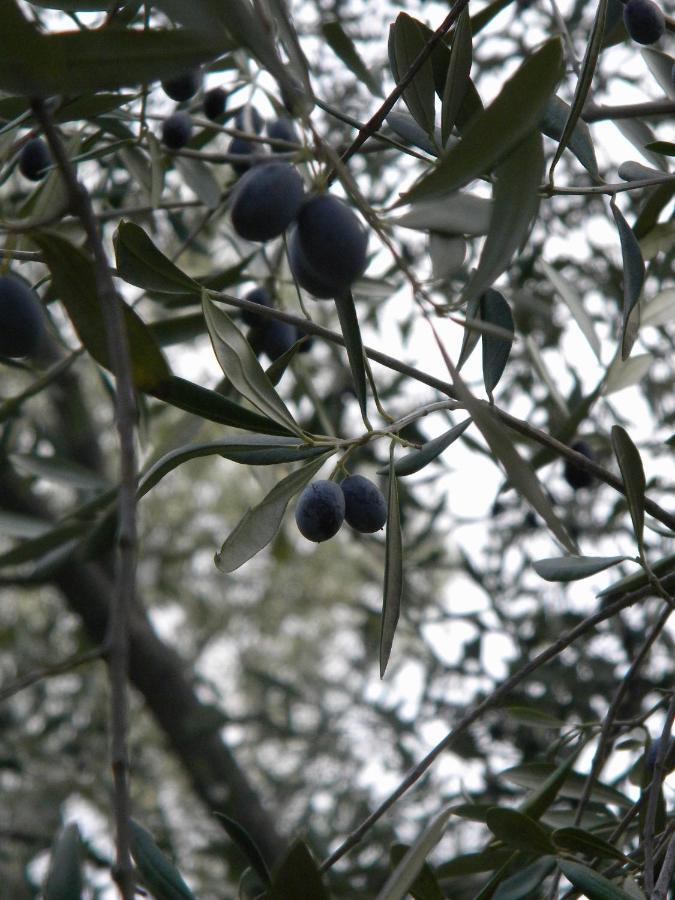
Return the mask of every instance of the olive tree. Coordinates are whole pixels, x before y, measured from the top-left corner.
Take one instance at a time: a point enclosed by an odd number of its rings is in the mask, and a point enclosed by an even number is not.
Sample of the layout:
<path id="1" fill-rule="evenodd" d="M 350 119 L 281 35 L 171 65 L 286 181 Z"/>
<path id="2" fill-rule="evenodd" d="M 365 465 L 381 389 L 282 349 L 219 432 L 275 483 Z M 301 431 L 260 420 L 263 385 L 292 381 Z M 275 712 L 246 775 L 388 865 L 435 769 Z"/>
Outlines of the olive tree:
<path id="1" fill-rule="evenodd" d="M 672 767 L 673 489 L 673 194 L 667 126 L 675 108 L 672 18 L 650 0 L 532 8 L 527 2 L 364 5 L 346 2 L 9 0 L 0 11 L 0 159 L 3 197 L 0 350 L 3 368 L 0 574 L 8 597 L 2 615 L 3 812 L 0 863 L 11 896 L 229 897 L 541 897 L 666 898 L 675 868 L 675 843 L 664 780 Z"/>

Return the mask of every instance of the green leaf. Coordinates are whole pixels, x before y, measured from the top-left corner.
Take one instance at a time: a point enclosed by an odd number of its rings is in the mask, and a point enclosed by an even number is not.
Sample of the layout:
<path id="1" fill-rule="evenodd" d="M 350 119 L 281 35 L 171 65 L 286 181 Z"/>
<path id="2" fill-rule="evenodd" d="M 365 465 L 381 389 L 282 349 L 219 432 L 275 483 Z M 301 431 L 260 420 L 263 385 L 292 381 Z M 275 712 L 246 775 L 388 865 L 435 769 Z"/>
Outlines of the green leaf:
<path id="1" fill-rule="evenodd" d="M 641 552 L 643 547 L 645 489 L 646 485 L 643 464 L 638 450 L 626 431 L 620 425 L 613 425 L 611 433 L 612 446 L 619 465 L 623 481 L 636 539 Z"/>
<path id="2" fill-rule="evenodd" d="M 575 124 L 567 142 L 567 146 L 593 178 L 599 179 L 599 171 L 590 129 L 586 122 L 579 118 Z M 566 123 L 570 117 L 571 107 L 566 102 L 556 95 L 552 95 L 546 107 L 539 128 L 547 136 L 557 141 L 561 140 Z"/>
<path id="3" fill-rule="evenodd" d="M 502 881 L 498 886 L 493 896 L 493 900 L 529 900 L 537 888 L 541 886 L 546 878 L 555 867 L 556 861 L 551 857 L 544 857 L 516 872 Z"/>
<path id="4" fill-rule="evenodd" d="M 202 289 L 195 281 L 184 273 L 161 252 L 142 228 L 133 222 L 121 221 L 113 237 L 118 275 L 128 283 L 149 290 L 170 294 L 190 292 L 199 295 Z"/>
<path id="5" fill-rule="evenodd" d="M 555 768 L 551 767 L 550 773 L 535 789 L 531 795 L 527 796 L 519 806 L 519 811 L 538 821 L 554 802 L 561 791 L 573 767 L 575 761 L 582 747 L 581 743 Z"/>
<path id="6" fill-rule="evenodd" d="M 489 848 L 482 851 L 460 855 L 435 867 L 435 871 L 438 878 L 442 879 L 465 876 L 490 871 L 501 866 L 511 855 L 510 850 Z"/>
<path id="7" fill-rule="evenodd" d="M 583 864 L 567 860 L 559 859 L 558 865 L 563 874 L 573 886 L 584 894 L 590 900 L 636 900 L 633 896 L 619 887 L 613 882 Z"/>
<path id="8" fill-rule="evenodd" d="M 492 19 L 511 4 L 514 0 L 493 0 L 487 5 L 471 18 L 472 29 L 473 35 L 477 34 L 487 26 Z"/>
<path id="9" fill-rule="evenodd" d="M 426 134 L 433 135 L 435 127 L 435 91 L 431 61 L 427 59 L 415 75 L 412 81 L 403 92 L 403 98 L 412 116 Z M 424 48 L 426 41 L 422 30 L 417 20 L 405 13 L 400 13 L 393 26 L 393 45 L 396 63 L 395 77 L 398 84 L 404 80 L 412 64 Z"/>
<path id="10" fill-rule="evenodd" d="M 643 120 L 636 118 L 630 118 L 626 119 L 616 119 L 613 123 L 619 130 L 633 145 L 651 164 L 666 174 L 668 171 L 668 163 L 658 154 L 646 149 L 648 145 L 656 140 L 654 132 Z"/>
<path id="11" fill-rule="evenodd" d="M 458 20 L 455 29 L 442 99 L 441 127 L 442 145 L 446 146 L 465 98 L 469 82 L 472 63 L 472 42 L 471 23 L 469 18 L 468 7 L 465 7 Z"/>
<path id="12" fill-rule="evenodd" d="M 505 368 L 510 353 L 512 342 L 486 333 L 481 336 L 483 356 L 482 361 L 483 377 L 486 391 L 490 397 L 494 389 L 498 383 Z M 514 334 L 514 323 L 510 308 L 502 294 L 496 290 L 487 289 L 481 298 L 481 317 L 482 321 L 499 326 Z"/>
<path id="13" fill-rule="evenodd" d="M 645 47 L 641 49 L 641 54 L 654 77 L 665 94 L 671 99 L 675 99 L 675 84 L 673 81 L 672 73 L 675 63 L 675 59 L 667 54 L 652 47 Z"/>
<path id="14" fill-rule="evenodd" d="M 526 240 L 539 206 L 539 189 L 544 168 L 542 136 L 537 132 L 531 132 L 495 170 L 492 214 L 489 228 L 477 267 L 471 277 L 463 295 L 463 302 L 468 303 L 482 295 L 507 268 L 513 255 Z M 490 302 L 490 308 L 496 308 L 498 301 Z M 509 331 L 514 327 L 512 321 Z"/>
<path id="15" fill-rule="evenodd" d="M 463 268 L 467 254 L 467 242 L 463 236 L 450 237 L 439 233 L 431 233 L 429 237 L 428 248 L 429 257 L 431 262 L 433 278 L 441 282 L 449 279 Z"/>
<path id="16" fill-rule="evenodd" d="M 287 854 L 274 869 L 271 880 L 271 884 L 265 896 L 265 900 L 297 900 L 302 897 L 311 898 L 315 900 L 329 900 L 329 894 L 323 883 L 321 873 L 317 864 L 304 841 L 297 839 L 292 844 Z"/>
<path id="17" fill-rule="evenodd" d="M 221 189 L 216 179 L 211 166 L 206 164 L 203 160 L 179 156 L 175 156 L 173 162 L 185 183 L 202 202 L 211 210 L 216 210 L 221 201 Z"/>
<path id="18" fill-rule="evenodd" d="M 630 558 L 624 556 L 604 557 L 594 557 L 568 556 L 570 557 L 550 558 L 544 559 L 533 562 L 533 566 L 538 575 L 547 581 L 560 582 L 569 582 L 586 578 L 613 566 Z"/>
<path id="19" fill-rule="evenodd" d="M 601 598 L 606 598 L 608 603 L 625 593 L 629 593 L 645 586 L 649 580 L 647 573 L 643 570 L 625 577 L 614 583 L 607 588 L 600 592 L 597 596 Z M 672 574 L 675 570 L 675 553 L 662 558 L 650 566 L 654 575 L 659 578 Z"/>
<path id="20" fill-rule="evenodd" d="M 494 807 L 488 811 L 486 824 L 496 837 L 510 847 L 538 855 L 555 854 L 555 848 L 551 841 L 548 831 L 532 818 L 517 810 L 498 807 Z"/>
<path id="21" fill-rule="evenodd" d="M 9 93 L 27 96 L 49 96 L 81 93 L 84 84 L 89 92 L 139 85 L 174 76 L 219 54 L 224 49 L 223 44 L 211 35 L 184 30 L 150 29 L 145 30 L 123 29 L 92 29 L 43 35 L 24 20 L 16 29 L 3 27 L 0 37 L 0 89 Z"/>
<path id="22" fill-rule="evenodd" d="M 667 288 L 659 293 L 642 308 L 640 318 L 640 327 L 645 329 L 648 325 L 655 329 L 660 325 L 666 325 L 675 319 L 675 288 Z"/>
<path id="23" fill-rule="evenodd" d="M 344 30 L 338 19 L 322 23 L 321 28 L 322 35 L 332 50 L 345 65 L 360 81 L 366 85 L 373 94 L 382 95 L 381 85 L 362 60 L 352 40 Z"/>
<path id="24" fill-rule="evenodd" d="M 501 776 L 507 780 L 524 788 L 537 790 L 557 770 L 553 764 L 541 762 L 516 766 L 502 771 Z M 591 795 L 594 800 L 621 806 L 625 808 L 629 807 L 633 804 L 625 795 L 615 789 L 601 783 L 595 783 Z M 586 776 L 575 772 L 570 772 L 565 779 L 559 790 L 560 795 L 577 799 L 582 796 L 586 781 Z"/>
<path id="25" fill-rule="evenodd" d="M 625 362 L 629 355 L 636 338 L 639 327 L 639 309 L 637 305 L 641 295 L 645 277 L 645 265 L 639 244 L 632 230 L 616 205 L 613 201 L 610 205 L 619 234 L 623 260 L 623 287 L 624 291 L 621 357 Z"/>
<path id="26" fill-rule="evenodd" d="M 417 877 L 428 855 L 434 848 L 441 838 L 451 814 L 448 808 L 439 813 L 404 855 L 377 896 L 376 900 L 403 900 Z"/>
<path id="27" fill-rule="evenodd" d="M 97 289 L 93 263 L 86 253 L 56 234 L 39 233 L 31 238 L 41 251 L 49 268 L 53 285 L 59 298 L 66 309 L 81 342 L 96 361 L 106 369 L 111 370 L 103 316 L 97 294 Z M 132 374 L 135 385 L 142 390 L 149 391 L 159 386 L 171 376 L 169 367 L 151 332 L 135 311 L 118 298 L 125 321 L 131 359 Z"/>
<path id="28" fill-rule="evenodd" d="M 388 508 L 386 528 L 385 565 L 379 652 L 380 678 L 384 676 L 389 659 L 400 612 L 401 599 L 403 588 L 403 551 L 399 504 L 398 486 L 394 463 L 394 442 L 392 441 L 390 452 L 388 497 Z"/>
<path id="29" fill-rule="evenodd" d="M 178 871 L 157 846 L 151 834 L 142 826 L 132 819 L 130 823 L 130 849 L 139 872 L 145 884 L 157 900 L 195 900 L 194 896 Z"/>
<path id="30" fill-rule="evenodd" d="M 261 434 L 290 435 L 290 431 L 272 420 L 240 405 L 218 393 L 176 376 L 172 376 L 169 380 L 150 392 L 152 396 L 190 413 L 221 424 Z"/>
<path id="31" fill-rule="evenodd" d="M 638 865 L 619 850 L 607 841 L 581 828 L 572 826 L 555 830 L 552 835 L 553 842 L 558 849 L 566 852 L 577 853 L 590 857 L 611 858 L 632 865 Z"/>
<path id="32" fill-rule="evenodd" d="M 623 361 L 619 355 L 614 359 L 608 369 L 604 389 L 605 396 L 617 392 L 640 382 L 648 372 L 653 362 L 654 358 L 651 353 L 643 353 Z"/>
<path id="33" fill-rule="evenodd" d="M 264 884 L 270 884 L 270 874 L 266 863 L 259 849 L 245 828 L 237 822 L 226 815 L 216 811 L 215 814 L 222 823 L 224 829 L 232 840 L 242 851 L 248 860 L 251 866 L 258 875 Z"/>
<path id="34" fill-rule="evenodd" d="M 110 488 L 110 482 L 98 473 L 82 466 L 69 459 L 56 456 L 41 456 L 37 454 L 10 454 L 10 461 L 21 470 L 35 476 L 46 480 L 64 484 L 82 490 L 96 491 Z"/>
<path id="35" fill-rule="evenodd" d="M 394 466 L 394 471 L 397 477 L 404 477 L 418 472 L 445 451 L 466 429 L 470 425 L 472 420 L 468 418 L 438 437 L 427 442 L 418 450 L 413 451 L 398 459 Z M 379 474 L 384 474 L 384 470 L 380 470 Z"/>
<path id="36" fill-rule="evenodd" d="M 424 862 L 416 878 L 409 888 L 409 892 L 415 900 L 443 900 L 444 896 L 439 885 L 433 870 L 427 862 Z M 409 849 L 409 845 L 399 844 L 393 844 L 390 849 L 390 862 L 393 867 L 397 866 L 402 860 Z"/>
<path id="37" fill-rule="evenodd" d="M 473 179 L 490 171 L 510 154 L 538 124 L 549 99 L 562 74 L 562 44 L 558 37 L 546 42 L 541 48 L 526 59 L 512 77 L 505 83 L 496 99 L 483 111 L 472 119 L 458 144 L 444 154 L 437 166 L 401 197 L 398 205 L 445 195 L 464 186 Z"/>
<path id="38" fill-rule="evenodd" d="M 549 178 L 552 182 L 555 168 L 573 134 L 587 99 L 602 46 L 605 28 L 608 0 L 599 0 L 591 33 L 582 64 L 571 107 L 555 154 L 549 170 Z"/>
<path id="39" fill-rule="evenodd" d="M 213 442 L 189 445 L 175 449 L 159 458 L 142 477 L 138 487 L 138 498 L 144 496 L 171 471 L 191 459 L 214 455 L 245 465 L 270 465 L 300 461 L 325 454 L 325 447 L 318 447 L 300 443 L 296 440 L 272 436 L 256 435 L 246 435 Z"/>
<path id="40" fill-rule="evenodd" d="M 157 320 L 148 325 L 157 342 L 162 348 L 177 344 L 186 343 L 200 337 L 206 333 L 206 326 L 202 312 L 176 316 Z"/>
<path id="41" fill-rule="evenodd" d="M 43 900 L 81 900 L 83 887 L 80 851 L 80 836 L 77 824 L 71 823 L 62 830 L 52 846 L 49 868 L 42 893 Z"/>
<path id="42" fill-rule="evenodd" d="M 558 730 L 566 726 L 565 722 L 555 718 L 537 709 L 531 707 L 517 706 L 508 706 L 503 709 L 511 719 L 522 724 L 537 728 L 545 728 Z"/>
<path id="43" fill-rule="evenodd" d="M 368 425 L 367 408 L 367 383 L 362 339 L 355 307 L 351 290 L 339 295 L 334 298 L 341 330 L 344 340 L 353 380 L 355 391 L 363 419 Z"/>
<path id="44" fill-rule="evenodd" d="M 247 399 L 262 413 L 296 434 L 303 435 L 283 401 L 274 388 L 244 336 L 224 310 L 215 305 L 204 291 L 203 298 L 203 309 L 214 352 L 223 372 L 238 392 Z"/>
<path id="45" fill-rule="evenodd" d="M 577 292 L 567 279 L 550 264 L 540 257 L 537 262 L 557 292 L 565 302 L 598 360 L 601 359 L 600 342 L 591 319 L 583 307 L 582 301 Z"/>
<path id="46" fill-rule="evenodd" d="M 0 534 L 12 537 L 27 538 L 37 537 L 43 534 L 49 530 L 52 524 L 49 520 L 39 518 L 10 512 L 6 510 L 0 510 Z"/>
<path id="47" fill-rule="evenodd" d="M 408 113 L 403 111 L 393 110 L 387 115 L 385 120 L 388 126 L 394 131 L 397 136 L 405 142 L 421 149 L 432 156 L 438 156 L 440 150 L 429 135 L 420 127 L 412 116 Z M 437 133 L 440 142 L 440 130 Z"/>
<path id="48" fill-rule="evenodd" d="M 0 554 L 0 568 L 13 567 L 24 563 L 40 561 L 55 549 L 65 547 L 79 537 L 90 528 L 90 523 L 81 521 L 74 523 L 60 524 L 34 538 L 22 542 L 12 549 Z"/>
<path id="49" fill-rule="evenodd" d="M 258 505 L 248 510 L 236 527 L 226 540 L 215 557 L 216 566 L 225 573 L 229 573 L 237 569 L 270 543 L 280 528 L 287 506 L 291 499 L 305 487 L 332 454 L 331 450 L 294 471 L 276 485 Z"/>
<path id="50" fill-rule="evenodd" d="M 493 455 L 503 466 L 510 483 L 544 520 L 552 532 L 565 549 L 574 554 L 576 548 L 555 513 L 550 501 L 544 492 L 534 471 L 528 462 L 521 457 L 503 426 L 495 416 L 489 404 L 478 400 L 470 392 L 450 360 L 446 357 L 446 364 L 450 370 L 455 390 L 484 437 Z"/>
<path id="51" fill-rule="evenodd" d="M 409 211 L 391 220 L 392 224 L 411 229 L 435 232 L 451 236 L 460 235 L 482 235 L 488 233 L 492 212 L 492 201 L 466 192 L 458 192 L 440 199 L 414 203 Z"/>

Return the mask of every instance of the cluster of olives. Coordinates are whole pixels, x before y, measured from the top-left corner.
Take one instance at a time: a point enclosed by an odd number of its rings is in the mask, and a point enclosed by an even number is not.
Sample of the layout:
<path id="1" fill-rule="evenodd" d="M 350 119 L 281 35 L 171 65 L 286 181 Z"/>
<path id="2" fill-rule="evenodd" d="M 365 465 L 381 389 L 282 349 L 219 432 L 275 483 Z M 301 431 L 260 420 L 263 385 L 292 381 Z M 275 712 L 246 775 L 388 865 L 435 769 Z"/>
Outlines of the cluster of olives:
<path id="1" fill-rule="evenodd" d="M 249 343 L 257 354 L 265 353 L 271 361 L 278 359 L 306 334 L 299 328 L 292 324 L 273 319 L 268 319 L 248 310 L 243 310 L 242 319 L 250 328 L 247 337 Z M 246 294 L 245 299 L 251 302 L 270 308 L 274 306 L 273 298 L 264 287 L 259 287 Z M 298 352 L 303 353 L 308 352 L 312 345 L 312 338 L 308 338 L 298 347 Z"/>
<path id="2" fill-rule="evenodd" d="M 20 358 L 33 355 L 37 351 L 42 340 L 45 329 L 44 312 L 39 298 L 34 290 L 25 282 L 17 276 L 11 274 L 0 277 L 0 355 L 12 358 Z"/>
<path id="3" fill-rule="evenodd" d="M 309 540 L 317 543 L 327 540 L 336 534 L 344 521 L 360 533 L 373 533 L 383 528 L 387 518 L 387 506 L 383 494 L 373 482 L 361 475 L 350 475 L 340 483 L 329 480 L 318 480 L 308 485 L 300 495 L 295 512 L 296 523 L 302 535 Z"/>
<path id="4" fill-rule="evenodd" d="M 648 45 L 656 42 L 664 35 L 666 25 L 663 10 L 652 0 L 627 0 L 624 7 L 623 14 L 624 23 L 629 36 L 638 43 Z"/>
<path id="5" fill-rule="evenodd" d="M 292 273 L 300 286 L 317 298 L 332 298 L 347 291 L 366 269 L 368 236 L 356 215 L 342 200 L 328 193 L 319 193 L 305 198 L 304 183 L 297 169 L 291 164 L 277 161 L 256 166 L 242 176 L 233 192 L 231 207 L 231 217 L 234 230 L 244 239 L 263 242 L 279 236 L 289 228 L 289 262 Z"/>

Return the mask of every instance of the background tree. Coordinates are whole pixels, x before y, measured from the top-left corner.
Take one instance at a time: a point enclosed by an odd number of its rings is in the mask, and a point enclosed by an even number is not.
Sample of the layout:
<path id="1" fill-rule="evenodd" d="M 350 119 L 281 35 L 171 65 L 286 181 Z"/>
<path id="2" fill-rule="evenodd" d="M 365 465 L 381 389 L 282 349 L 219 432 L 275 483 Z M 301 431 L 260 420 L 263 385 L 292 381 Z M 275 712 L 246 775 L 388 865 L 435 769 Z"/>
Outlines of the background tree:
<path id="1" fill-rule="evenodd" d="M 672 722 L 672 453 L 673 177 L 668 128 L 674 109 L 672 19 L 636 1 L 543 8 L 497 0 L 486 5 L 313 3 L 107 2 L 7 2 L 0 11 L 3 231 L 0 328 L 3 371 L 0 576 L 3 580 L 0 868 L 7 897 L 48 897 L 133 895 L 135 882 L 160 900 L 172 897 L 414 897 L 666 897 L 675 859 L 665 779 Z M 386 532 L 360 533 L 346 524 L 327 543 L 308 543 L 297 530 L 292 506 L 307 484 L 349 473 L 368 477 L 388 498 Z M 627 139 L 642 161 L 625 159 Z"/>

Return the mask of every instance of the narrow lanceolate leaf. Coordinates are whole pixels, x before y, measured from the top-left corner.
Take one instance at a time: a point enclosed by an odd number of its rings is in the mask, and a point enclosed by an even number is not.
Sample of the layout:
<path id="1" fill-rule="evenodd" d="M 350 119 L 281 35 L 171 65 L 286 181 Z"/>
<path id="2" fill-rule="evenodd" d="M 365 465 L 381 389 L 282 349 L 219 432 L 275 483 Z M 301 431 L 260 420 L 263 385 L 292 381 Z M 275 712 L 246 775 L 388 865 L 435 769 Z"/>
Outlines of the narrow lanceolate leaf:
<path id="1" fill-rule="evenodd" d="M 413 451 L 398 459 L 394 466 L 394 470 L 397 477 L 407 476 L 418 472 L 444 452 L 454 441 L 458 439 L 470 424 L 472 420 L 468 418 L 438 437 L 427 442 L 418 450 Z"/>
<path id="2" fill-rule="evenodd" d="M 579 118 L 570 134 L 567 146 L 591 175 L 595 178 L 599 178 L 599 171 L 590 129 L 586 122 Z M 571 111 L 571 107 L 557 95 L 553 95 L 546 107 L 539 128 L 547 136 L 558 141 L 562 138 L 563 132 Z"/>
<path id="3" fill-rule="evenodd" d="M 538 263 L 557 292 L 565 302 L 598 360 L 601 358 L 600 342 L 591 319 L 584 308 L 581 299 L 575 289 L 567 279 L 552 266 L 540 257 Z"/>
<path id="4" fill-rule="evenodd" d="M 330 47 L 337 56 L 356 77 L 367 86 L 373 94 L 381 95 L 381 87 L 377 80 L 362 60 L 352 40 L 344 30 L 340 22 L 335 20 L 321 24 L 321 29 L 323 36 Z"/>
<path id="5" fill-rule="evenodd" d="M 236 821 L 221 812 L 214 813 L 218 818 L 227 834 L 245 855 L 251 866 L 261 879 L 264 884 L 269 884 L 270 880 L 270 874 L 266 863 L 258 847 L 245 828 Z"/>
<path id="6" fill-rule="evenodd" d="M 487 811 L 486 823 L 495 836 L 508 846 L 538 855 L 555 853 L 555 848 L 547 831 L 538 822 L 518 810 L 495 807 Z"/>
<path id="7" fill-rule="evenodd" d="M 153 396 L 180 409 L 211 421 L 260 434 L 291 435 L 290 430 L 271 419 L 236 403 L 217 392 L 176 376 L 171 377 L 149 393 Z"/>
<path id="8" fill-rule="evenodd" d="M 432 135 L 435 127 L 435 91 L 431 61 L 427 59 L 404 91 L 403 98 L 414 119 L 427 134 Z M 396 65 L 396 79 L 399 83 L 405 79 L 409 69 L 425 45 L 425 37 L 418 21 L 405 13 L 400 13 L 393 26 L 393 48 Z"/>
<path id="9" fill-rule="evenodd" d="M 642 461 L 638 450 L 626 431 L 621 426 L 613 425 L 611 433 L 612 445 L 621 471 L 634 530 L 639 547 L 642 551 L 644 524 L 645 476 Z"/>
<path id="10" fill-rule="evenodd" d="M 621 354 L 623 360 L 627 360 L 637 335 L 639 324 L 639 309 L 637 305 L 640 299 L 645 278 L 645 266 L 639 244 L 632 230 L 616 205 L 612 202 L 611 209 L 619 233 L 623 262 L 623 292 L 624 290 Z"/>
<path id="11" fill-rule="evenodd" d="M 133 222 L 122 221 L 115 232 L 113 239 L 118 274 L 126 282 L 145 289 L 169 294 L 190 292 L 200 294 L 201 288 L 195 281 L 183 272 L 162 253 L 143 229 Z"/>
<path id="12" fill-rule="evenodd" d="M 82 892 L 82 876 L 80 850 L 80 837 L 77 825 L 73 823 L 64 828 L 53 844 L 50 859 L 50 863 L 42 894 L 44 900 L 81 900 Z"/>
<path id="13" fill-rule="evenodd" d="M 624 556 L 602 557 L 592 557 L 570 556 L 566 557 L 542 559 L 534 562 L 533 566 L 538 575 L 545 580 L 553 582 L 569 582 L 589 577 L 628 559 Z"/>
<path id="14" fill-rule="evenodd" d="M 42 233 L 31 238 L 41 251 L 50 271 L 52 282 L 59 298 L 64 306 L 82 343 L 94 359 L 105 368 L 111 370 L 102 309 L 98 297 L 93 263 L 86 253 L 58 235 Z M 150 330 L 131 307 L 119 299 L 127 331 L 134 383 L 139 388 L 146 391 L 154 389 L 171 377 L 170 369 Z"/>
<path id="15" fill-rule="evenodd" d="M 547 714 L 538 709 L 526 706 L 508 706 L 503 708 L 510 718 L 519 723 L 534 728 L 554 729 L 557 730 L 566 727 L 566 723 Z M 528 810 L 522 809 L 522 811 L 532 815 Z"/>
<path id="16" fill-rule="evenodd" d="M 510 353 L 512 342 L 487 333 L 482 335 L 482 344 L 483 356 L 482 360 L 483 376 L 486 392 L 491 396 L 503 373 Z M 488 289 L 481 298 L 481 319 L 485 322 L 496 325 L 514 334 L 514 323 L 510 308 L 502 294 L 492 289 Z"/>
<path id="17" fill-rule="evenodd" d="M 469 81 L 472 62 L 472 45 L 471 24 L 467 6 L 458 19 L 454 34 L 445 84 L 442 99 L 441 128 L 442 142 L 445 147 L 451 134 L 465 97 Z"/>
<path id="18" fill-rule="evenodd" d="M 297 469 L 277 484 L 258 505 L 248 510 L 234 530 L 225 541 L 215 557 L 216 566 L 225 573 L 234 571 L 264 548 L 273 539 L 280 527 L 288 504 L 292 498 L 306 486 L 330 456 L 331 451 Z"/>
<path id="19" fill-rule="evenodd" d="M 603 41 L 608 3 L 608 0 L 599 0 L 593 26 L 582 64 L 572 104 L 555 154 L 549 170 L 549 178 L 552 182 L 555 168 L 571 138 L 588 96 Z"/>
<path id="20" fill-rule="evenodd" d="M 217 55 L 225 48 L 213 35 L 185 30 L 150 29 L 144 31 L 128 29 L 88 29 L 84 31 L 72 31 L 43 35 L 30 26 L 19 39 L 3 27 L 0 39 L 0 89 L 9 93 L 32 96 L 47 96 L 77 94 L 86 86 L 87 91 L 112 90 L 168 78 Z M 5 8 L 14 4 L 4 3 Z"/>
<path id="21" fill-rule="evenodd" d="M 648 583 L 649 578 L 645 570 L 624 577 L 599 593 L 597 597 L 606 598 L 608 603 L 622 595 L 639 589 L 643 587 Z M 658 578 L 672 575 L 675 570 L 675 553 L 659 560 L 651 566 L 652 573 Z"/>
<path id="22" fill-rule="evenodd" d="M 562 75 L 562 44 L 558 37 L 546 42 L 541 48 L 526 59 L 516 72 L 505 84 L 494 102 L 472 118 L 459 143 L 446 153 L 430 173 L 423 178 L 401 197 L 400 204 L 441 196 L 461 188 L 474 178 L 488 173 L 506 157 L 539 123 L 546 104 Z"/>
<path id="23" fill-rule="evenodd" d="M 612 362 L 608 370 L 604 388 L 605 396 L 639 383 L 645 377 L 655 359 L 651 353 L 643 353 L 623 361 L 618 355 Z"/>
<path id="24" fill-rule="evenodd" d="M 559 859 L 558 864 L 563 874 L 574 887 L 591 900 L 636 900 L 633 896 L 605 877 L 587 866 L 570 860 Z"/>
<path id="25" fill-rule="evenodd" d="M 380 666 L 380 678 L 384 677 L 392 646 L 395 632 L 399 617 L 403 583 L 403 551 L 399 507 L 398 487 L 393 454 L 394 447 L 392 442 L 390 453 L 388 502 L 388 510 L 386 528 L 385 568 L 379 656 Z"/>
<path id="26" fill-rule="evenodd" d="M 519 811 L 538 821 L 555 801 L 571 771 L 581 749 L 583 745 L 580 743 L 574 751 L 549 774 L 537 788 L 520 804 Z"/>
<path id="27" fill-rule="evenodd" d="M 432 867 L 425 861 L 409 889 L 409 893 L 413 900 L 444 900 L 444 896 Z M 410 847 L 404 844 L 393 844 L 390 848 L 390 863 L 393 869 L 401 862 Z"/>
<path id="28" fill-rule="evenodd" d="M 516 872 L 503 880 L 493 895 L 493 900 L 527 900 L 533 896 L 536 889 L 542 885 L 547 877 L 555 867 L 556 863 L 553 857 L 544 857 Z"/>
<path id="29" fill-rule="evenodd" d="M 504 427 L 496 418 L 488 404 L 479 400 L 473 396 L 446 354 L 445 361 L 451 374 L 455 390 L 484 437 L 493 455 L 503 466 L 510 483 L 544 520 L 554 535 L 565 549 L 572 553 L 577 552 L 574 544 L 556 515 L 550 502 L 543 490 L 532 467 L 520 456 Z"/>
<path id="30" fill-rule="evenodd" d="M 557 829 L 552 835 L 552 840 L 556 847 L 564 851 L 581 854 L 591 857 L 611 858 L 632 865 L 638 865 L 619 850 L 607 841 L 581 828 L 571 826 Z"/>
<path id="31" fill-rule="evenodd" d="M 675 59 L 667 54 L 652 47 L 644 47 L 641 51 L 642 56 L 654 77 L 665 94 L 671 99 L 675 99 L 675 85 L 672 74 Z"/>
<path id="32" fill-rule="evenodd" d="M 174 157 L 174 163 L 184 182 L 207 207 L 212 210 L 217 208 L 221 199 L 221 190 L 210 166 L 202 160 L 180 156 Z"/>
<path id="33" fill-rule="evenodd" d="M 300 461 L 325 454 L 325 448 L 299 443 L 297 440 L 263 435 L 247 435 L 240 437 L 232 437 L 225 440 L 185 446 L 175 449 L 159 458 L 142 477 L 138 489 L 139 498 L 147 493 L 170 472 L 187 461 L 201 457 L 216 455 L 228 460 L 247 465 L 270 465 Z"/>
<path id="34" fill-rule="evenodd" d="M 265 900 L 294 900 L 294 898 L 306 897 L 315 900 L 329 900 L 329 894 L 322 880 L 320 869 L 304 841 L 297 839 L 291 846 L 287 854 L 274 869 L 271 878 L 271 883 L 265 895 Z"/>
<path id="35" fill-rule="evenodd" d="M 80 521 L 75 523 L 61 524 L 36 537 L 23 541 L 10 550 L 0 554 L 0 568 L 13 567 L 24 563 L 41 561 L 54 550 L 64 548 L 80 538 L 89 527 L 89 523 Z"/>
<path id="36" fill-rule="evenodd" d="M 368 424 L 367 411 L 367 383 L 362 340 L 357 316 L 351 291 L 334 297 L 341 330 L 345 341 L 345 345 L 352 375 L 354 387 L 364 421 Z"/>
<path id="37" fill-rule="evenodd" d="M 405 854 L 390 876 L 382 889 L 377 896 L 376 900 L 402 900 L 408 893 L 429 854 L 434 848 L 441 838 L 451 814 L 450 809 L 444 809 L 430 824 Z"/>
<path id="38" fill-rule="evenodd" d="M 291 414 L 269 380 L 244 336 L 227 314 L 210 300 L 205 292 L 203 296 L 203 308 L 206 321 L 215 355 L 224 373 L 239 393 L 247 399 L 262 413 L 297 434 L 302 434 Z"/>
<path id="39" fill-rule="evenodd" d="M 157 846 L 151 834 L 142 825 L 130 819 L 130 849 L 139 872 L 144 882 L 156 900 L 195 900 L 194 896 L 178 871 Z"/>
<path id="40" fill-rule="evenodd" d="M 492 211 L 492 201 L 467 192 L 457 192 L 451 195 L 435 200 L 421 201 L 412 205 L 409 211 L 391 220 L 392 224 L 411 229 L 441 233 L 449 236 L 462 235 L 485 235 L 489 230 Z"/>
<path id="41" fill-rule="evenodd" d="M 490 225 L 477 267 L 466 288 L 463 297 L 465 304 L 482 294 L 507 268 L 513 255 L 525 241 L 539 206 L 540 199 L 538 192 L 544 168 L 543 141 L 539 132 L 531 132 L 496 169 L 493 193 L 493 205 Z"/>

